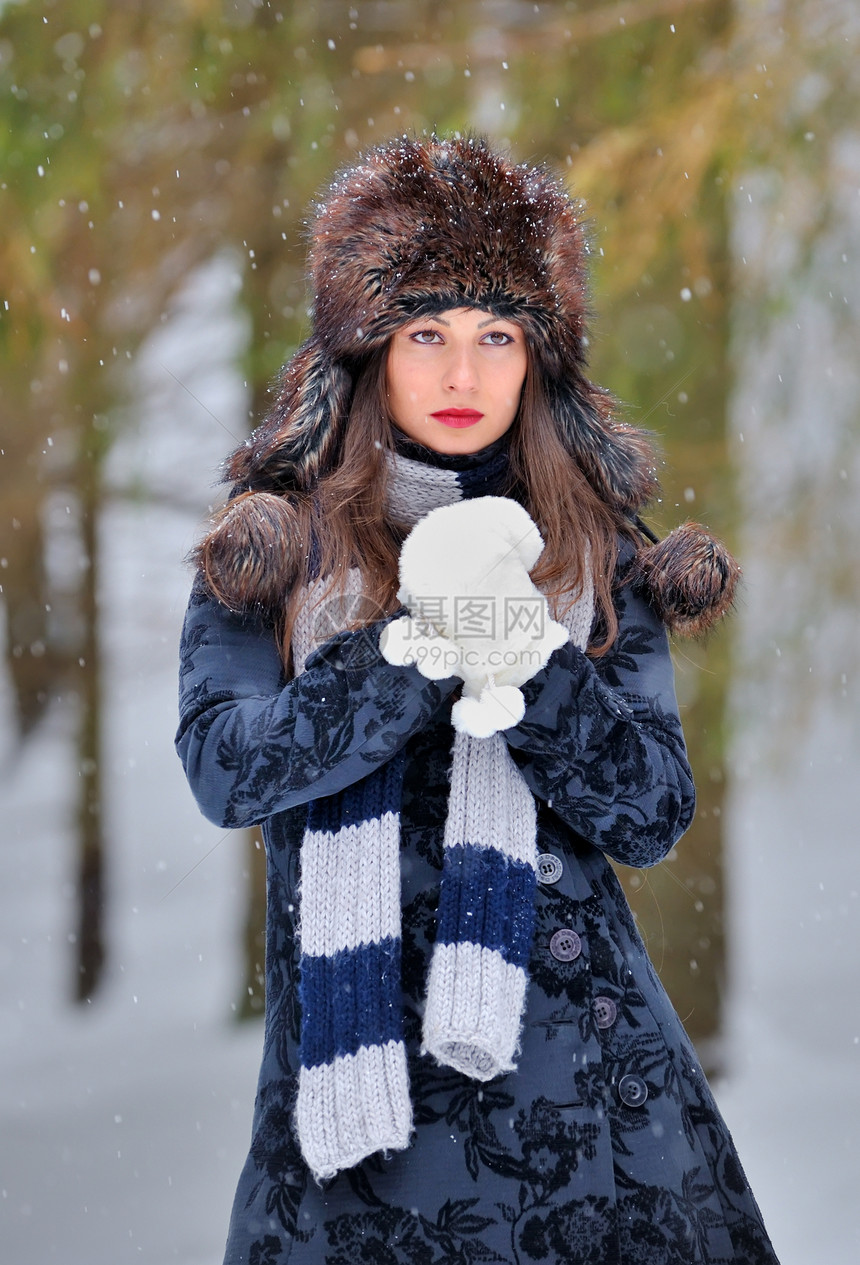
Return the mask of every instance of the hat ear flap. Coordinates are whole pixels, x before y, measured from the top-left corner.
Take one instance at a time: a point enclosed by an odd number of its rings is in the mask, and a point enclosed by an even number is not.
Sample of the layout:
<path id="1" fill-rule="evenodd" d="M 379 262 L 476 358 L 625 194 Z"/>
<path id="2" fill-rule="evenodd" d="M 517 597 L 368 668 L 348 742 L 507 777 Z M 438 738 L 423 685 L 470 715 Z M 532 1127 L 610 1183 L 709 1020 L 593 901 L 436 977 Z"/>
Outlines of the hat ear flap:
<path id="1" fill-rule="evenodd" d="M 641 591 L 670 631 L 687 636 L 697 636 L 707 631 L 730 609 L 741 572 L 739 565 L 724 545 L 704 528 L 694 522 L 687 522 L 674 529 L 664 539 L 637 552 L 626 577 L 629 583 Z"/>
<path id="2" fill-rule="evenodd" d="M 563 442 L 598 495 L 611 505 L 625 513 L 636 512 L 651 500 L 659 490 L 652 436 L 646 431 L 613 421 L 610 415 L 611 402 L 607 393 L 587 382 L 561 382 L 547 383 L 549 404 L 559 426 Z"/>
<path id="3" fill-rule="evenodd" d="M 353 378 L 343 364 L 330 358 L 316 337 L 312 337 L 297 351 L 284 368 L 275 403 L 266 420 L 229 459 L 226 468 L 227 478 L 260 489 L 281 490 L 308 490 L 331 465 L 339 443 L 352 398 Z"/>

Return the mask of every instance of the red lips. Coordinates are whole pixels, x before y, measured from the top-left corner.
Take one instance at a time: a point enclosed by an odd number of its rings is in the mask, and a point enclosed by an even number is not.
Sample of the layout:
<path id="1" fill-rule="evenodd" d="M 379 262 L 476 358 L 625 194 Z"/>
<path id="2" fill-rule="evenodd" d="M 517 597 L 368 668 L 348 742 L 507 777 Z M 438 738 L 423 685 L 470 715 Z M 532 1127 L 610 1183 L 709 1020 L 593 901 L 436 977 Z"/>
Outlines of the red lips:
<path id="1" fill-rule="evenodd" d="M 454 428 L 467 428 L 479 422 L 484 415 L 476 410 L 451 408 L 430 414 L 433 418 L 444 425 Z"/>

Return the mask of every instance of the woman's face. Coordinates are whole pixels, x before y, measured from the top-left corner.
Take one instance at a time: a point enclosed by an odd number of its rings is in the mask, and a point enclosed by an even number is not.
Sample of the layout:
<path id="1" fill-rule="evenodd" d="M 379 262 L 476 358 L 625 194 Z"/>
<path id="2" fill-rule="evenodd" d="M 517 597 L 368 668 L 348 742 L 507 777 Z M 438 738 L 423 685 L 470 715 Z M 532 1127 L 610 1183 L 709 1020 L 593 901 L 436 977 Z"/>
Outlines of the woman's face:
<path id="1" fill-rule="evenodd" d="M 447 454 L 468 454 L 478 452 L 506 433 L 516 416 L 528 362 L 523 330 L 516 323 L 477 309 L 457 308 L 411 322 L 396 331 L 389 347 L 386 372 L 389 407 L 394 422 L 408 437 L 437 452 Z"/>

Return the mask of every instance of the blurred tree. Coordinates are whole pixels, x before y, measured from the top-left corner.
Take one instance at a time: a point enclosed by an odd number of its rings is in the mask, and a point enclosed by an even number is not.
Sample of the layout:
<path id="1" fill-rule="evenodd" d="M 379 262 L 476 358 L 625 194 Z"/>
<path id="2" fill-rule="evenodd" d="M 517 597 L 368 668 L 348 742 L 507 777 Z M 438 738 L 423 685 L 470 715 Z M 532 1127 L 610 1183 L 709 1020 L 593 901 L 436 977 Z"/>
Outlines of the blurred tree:
<path id="1" fill-rule="evenodd" d="M 103 496 L 103 459 L 134 389 L 133 360 L 143 340 L 164 318 L 171 298 L 194 267 L 231 243 L 246 261 L 242 301 L 250 312 L 254 335 L 246 366 L 253 393 L 252 417 L 264 413 L 266 385 L 300 332 L 305 318 L 301 217 L 313 192 L 374 127 L 395 131 L 400 108 L 389 103 L 388 83 L 372 80 L 379 93 L 365 92 L 351 55 L 362 38 L 346 6 L 326 14 L 302 5 L 131 2 L 119 7 L 87 0 L 64 4 L 10 6 L 0 13 L 0 91 L 2 106 L 0 206 L 5 231 L 0 251 L 5 303 L 0 322 L 0 367 L 10 387 L 3 399 L 0 547 L 5 560 L 4 591 L 8 661 L 22 730 L 29 730 L 51 698 L 73 689 L 79 700 L 79 887 L 81 908 L 76 996 L 89 997 L 97 986 L 104 949 L 101 930 L 105 866 L 99 782 L 98 519 Z M 62 628 L 50 618 L 53 594 L 45 569 L 44 506 L 52 492 L 65 497 L 80 529 L 76 607 Z M 344 127 L 344 95 L 365 120 Z M 419 25 L 433 5 L 412 6 Z M 260 853 L 251 845 L 249 861 L 259 875 Z"/>

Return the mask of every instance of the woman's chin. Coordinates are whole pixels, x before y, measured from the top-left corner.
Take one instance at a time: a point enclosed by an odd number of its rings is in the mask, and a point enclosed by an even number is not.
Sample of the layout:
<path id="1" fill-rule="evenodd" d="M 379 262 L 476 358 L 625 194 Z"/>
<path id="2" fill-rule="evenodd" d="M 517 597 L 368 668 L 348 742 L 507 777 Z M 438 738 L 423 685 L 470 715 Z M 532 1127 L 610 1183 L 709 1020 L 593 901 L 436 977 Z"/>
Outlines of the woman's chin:
<path id="1" fill-rule="evenodd" d="M 487 428 L 479 424 L 467 427 L 452 427 L 431 418 L 426 425 L 419 427 L 410 427 L 409 431 L 398 425 L 397 429 L 406 439 L 419 444 L 440 455 L 474 455 L 488 447 L 506 431 Z"/>

